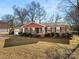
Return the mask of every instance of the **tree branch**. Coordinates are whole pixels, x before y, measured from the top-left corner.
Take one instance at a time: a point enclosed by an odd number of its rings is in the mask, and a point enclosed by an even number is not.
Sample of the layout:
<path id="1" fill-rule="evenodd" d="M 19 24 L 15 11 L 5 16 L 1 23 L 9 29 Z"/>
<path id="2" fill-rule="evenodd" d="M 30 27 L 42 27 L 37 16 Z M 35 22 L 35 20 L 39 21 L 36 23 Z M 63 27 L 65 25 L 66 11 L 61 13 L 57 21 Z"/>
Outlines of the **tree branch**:
<path id="1" fill-rule="evenodd" d="M 67 1 L 70 3 L 75 7 L 77 6 L 69 0 Z"/>

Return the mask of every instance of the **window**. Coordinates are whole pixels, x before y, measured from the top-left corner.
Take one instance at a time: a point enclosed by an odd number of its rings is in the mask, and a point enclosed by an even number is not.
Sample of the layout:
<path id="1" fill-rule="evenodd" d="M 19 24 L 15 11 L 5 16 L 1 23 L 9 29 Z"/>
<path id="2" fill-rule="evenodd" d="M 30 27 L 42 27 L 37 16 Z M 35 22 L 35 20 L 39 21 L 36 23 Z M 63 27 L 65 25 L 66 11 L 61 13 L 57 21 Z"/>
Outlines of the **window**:
<path id="1" fill-rule="evenodd" d="M 61 31 L 59 26 L 57 27 L 56 28 L 56 32 L 59 33 Z"/>

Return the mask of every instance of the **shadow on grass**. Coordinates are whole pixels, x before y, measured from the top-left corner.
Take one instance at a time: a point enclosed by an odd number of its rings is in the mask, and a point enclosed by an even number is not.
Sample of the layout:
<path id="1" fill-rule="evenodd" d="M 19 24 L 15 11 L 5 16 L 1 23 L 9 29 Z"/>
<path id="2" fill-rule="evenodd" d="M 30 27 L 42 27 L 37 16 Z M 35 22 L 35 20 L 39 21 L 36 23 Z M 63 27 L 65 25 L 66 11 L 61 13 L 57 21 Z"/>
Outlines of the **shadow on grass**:
<path id="1" fill-rule="evenodd" d="M 5 40 L 5 44 L 4 47 L 7 47 L 16 46 L 29 44 L 34 44 L 40 41 L 46 42 L 57 43 L 65 44 L 69 44 L 69 39 L 61 38 L 57 38 L 47 37 L 41 38 L 43 37 L 29 37 L 17 36 L 11 36 L 10 38 Z"/>
<path id="2" fill-rule="evenodd" d="M 30 44 L 34 44 L 38 42 L 39 41 L 32 40 L 32 38 L 29 38 L 19 37 L 14 36 L 10 38 L 5 40 L 4 48 L 5 47 L 9 47 L 22 45 Z"/>
<path id="3" fill-rule="evenodd" d="M 41 38 L 41 40 L 38 39 L 38 41 L 40 41 L 52 43 L 56 43 L 65 44 L 69 44 L 69 40 L 64 38 L 50 38 L 46 37 L 48 38 Z"/>

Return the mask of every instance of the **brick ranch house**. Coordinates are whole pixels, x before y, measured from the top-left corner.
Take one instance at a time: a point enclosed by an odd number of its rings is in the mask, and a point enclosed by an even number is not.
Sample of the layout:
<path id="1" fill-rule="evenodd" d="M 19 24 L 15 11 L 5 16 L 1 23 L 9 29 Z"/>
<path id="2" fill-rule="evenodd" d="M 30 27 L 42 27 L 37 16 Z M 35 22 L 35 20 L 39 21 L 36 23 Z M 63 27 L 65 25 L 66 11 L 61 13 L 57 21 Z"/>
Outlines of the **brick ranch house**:
<path id="1" fill-rule="evenodd" d="M 9 29 L 10 27 L 8 23 L 6 22 L 0 21 L 0 34 L 9 34 Z"/>
<path id="2" fill-rule="evenodd" d="M 43 23 L 41 24 L 33 22 L 33 23 L 26 24 L 21 27 L 20 31 L 24 33 L 27 33 L 28 32 L 34 35 L 36 34 L 37 35 L 45 36 L 45 34 L 56 33 L 62 34 L 67 32 L 68 30 L 69 32 L 69 25 L 67 23 L 63 22 L 49 23 Z"/>

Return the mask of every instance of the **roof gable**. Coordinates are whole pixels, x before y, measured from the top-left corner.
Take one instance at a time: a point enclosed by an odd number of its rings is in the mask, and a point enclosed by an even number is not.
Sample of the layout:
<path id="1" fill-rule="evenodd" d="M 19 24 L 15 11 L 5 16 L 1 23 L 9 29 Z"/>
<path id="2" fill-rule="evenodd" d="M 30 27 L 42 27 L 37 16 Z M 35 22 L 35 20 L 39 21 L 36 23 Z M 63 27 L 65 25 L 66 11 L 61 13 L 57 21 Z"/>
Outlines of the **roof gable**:
<path id="1" fill-rule="evenodd" d="M 43 25 L 38 23 L 32 22 L 33 23 L 25 24 L 24 27 L 26 28 L 30 27 L 29 28 L 35 27 L 33 28 L 37 28 L 46 27 Z"/>

